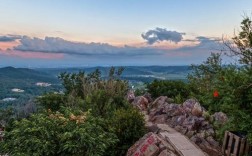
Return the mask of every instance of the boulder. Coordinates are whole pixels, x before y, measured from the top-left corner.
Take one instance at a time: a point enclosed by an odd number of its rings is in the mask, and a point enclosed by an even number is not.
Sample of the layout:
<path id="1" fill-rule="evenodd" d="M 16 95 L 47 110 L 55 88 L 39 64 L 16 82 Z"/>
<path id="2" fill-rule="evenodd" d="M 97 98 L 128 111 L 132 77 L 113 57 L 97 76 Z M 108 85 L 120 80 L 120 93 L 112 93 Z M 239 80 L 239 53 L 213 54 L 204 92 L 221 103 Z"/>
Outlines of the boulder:
<path id="1" fill-rule="evenodd" d="M 153 100 L 150 93 L 145 93 L 143 96 L 148 100 L 148 104 L 149 103 L 153 102 Z"/>
<path id="2" fill-rule="evenodd" d="M 150 132 L 146 134 L 140 139 L 132 146 L 128 149 L 127 156 L 167 156 L 172 155 L 170 156 L 175 156 L 174 152 L 174 149 L 170 149 L 171 146 L 163 139 L 161 138 L 157 135 L 151 132 Z M 168 146 L 166 145 L 168 144 Z"/>
<path id="3" fill-rule="evenodd" d="M 181 105 L 177 104 L 166 104 L 168 105 L 164 105 L 164 110 L 167 114 L 167 115 L 171 117 L 185 114 L 185 112 L 183 108 L 182 109 Z"/>
<path id="4" fill-rule="evenodd" d="M 158 128 L 157 124 L 153 124 L 151 125 L 147 125 L 146 127 L 149 133 L 150 132 L 154 132 L 155 133 L 159 131 L 159 126 Z"/>
<path id="5" fill-rule="evenodd" d="M 135 156 L 140 155 L 138 156 L 143 155 L 140 150 L 145 144 L 151 142 L 149 143 L 153 144 L 157 143 L 156 134 L 155 134 L 151 132 L 146 134 L 141 138 L 132 146 L 128 149 L 127 156 Z"/>
<path id="6" fill-rule="evenodd" d="M 204 121 L 204 118 L 200 118 L 195 116 L 191 116 L 187 117 L 183 122 L 182 125 L 190 131 L 199 130 L 200 128 L 201 123 Z"/>
<path id="7" fill-rule="evenodd" d="M 159 97 L 152 102 L 151 107 L 152 109 L 153 107 L 157 108 L 165 103 L 166 103 L 166 101 L 168 97 L 166 96 L 161 96 Z"/>
<path id="8" fill-rule="evenodd" d="M 221 156 L 222 154 L 221 149 L 210 143 L 204 138 L 199 135 L 194 135 L 194 136 L 190 138 L 190 140 L 199 146 L 204 152 L 208 153 L 208 155 Z"/>
<path id="9" fill-rule="evenodd" d="M 186 100 L 183 104 L 183 106 L 184 110 L 188 113 L 191 113 L 193 108 L 195 107 L 193 106 L 197 103 L 200 105 L 198 101 L 195 99 L 190 99 Z"/>
<path id="10" fill-rule="evenodd" d="M 186 116 L 185 115 L 181 115 L 179 116 L 175 116 L 171 118 L 173 119 L 169 120 L 171 122 L 169 124 L 173 126 L 171 127 L 174 127 L 178 125 L 182 125 L 184 121 L 186 118 Z"/>
<path id="11" fill-rule="evenodd" d="M 193 115 L 199 117 L 203 115 L 204 110 L 202 106 L 197 102 L 196 102 L 193 107 L 191 112 L 192 114 Z"/>
<path id="12" fill-rule="evenodd" d="M 176 156 L 173 152 L 169 151 L 166 149 L 162 151 L 158 156 Z"/>
<path id="13" fill-rule="evenodd" d="M 228 118 L 226 114 L 222 112 L 217 112 L 215 113 L 210 117 L 214 119 L 213 120 L 222 125 L 224 125 L 228 120 Z"/>
<path id="14" fill-rule="evenodd" d="M 208 136 L 206 139 L 206 141 L 212 145 L 213 147 L 218 148 L 219 148 L 219 143 L 215 140 L 214 140 L 213 136 Z"/>
<path id="15" fill-rule="evenodd" d="M 143 96 L 140 96 L 136 97 L 132 103 L 135 107 L 136 106 L 141 110 L 147 110 L 148 106 L 148 100 Z"/>
<path id="16" fill-rule="evenodd" d="M 208 122 L 210 121 L 205 121 L 207 120 L 201 122 L 201 129 L 204 130 L 212 129 L 214 127 Z"/>
<path id="17" fill-rule="evenodd" d="M 170 104 L 174 103 L 174 99 L 170 98 L 167 98 L 166 101 L 169 105 Z"/>
<path id="18" fill-rule="evenodd" d="M 175 130 L 183 134 L 186 134 L 188 130 L 186 128 L 179 125 L 178 125 L 174 127 Z"/>
<path id="19" fill-rule="evenodd" d="M 167 120 L 167 115 L 165 114 L 161 114 L 163 115 L 157 115 L 152 118 L 150 118 L 150 121 L 157 124 L 165 124 Z"/>
<path id="20" fill-rule="evenodd" d="M 128 102 L 132 103 L 133 102 L 135 98 L 134 92 L 135 91 L 131 90 L 129 91 L 128 92 L 126 98 Z"/>

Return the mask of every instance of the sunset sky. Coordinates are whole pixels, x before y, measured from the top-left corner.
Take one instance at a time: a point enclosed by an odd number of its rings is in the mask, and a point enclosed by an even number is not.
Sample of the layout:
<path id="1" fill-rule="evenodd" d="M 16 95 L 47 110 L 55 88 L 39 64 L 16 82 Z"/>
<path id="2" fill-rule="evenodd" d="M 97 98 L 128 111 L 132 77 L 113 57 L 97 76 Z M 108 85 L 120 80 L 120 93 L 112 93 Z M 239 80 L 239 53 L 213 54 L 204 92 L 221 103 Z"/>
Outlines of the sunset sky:
<path id="1" fill-rule="evenodd" d="M 228 39 L 232 37 L 239 29 L 239 25 L 246 13 L 250 18 L 252 14 L 252 0 L 246 0 L 165 0 L 55 0 L 0 0 L 0 67 L 6 66 L 25 67 L 62 67 L 85 66 L 109 66 L 113 65 L 117 66 L 134 65 L 187 65 L 204 61 L 211 52 L 215 52 L 221 49 L 221 40 L 223 36 Z"/>

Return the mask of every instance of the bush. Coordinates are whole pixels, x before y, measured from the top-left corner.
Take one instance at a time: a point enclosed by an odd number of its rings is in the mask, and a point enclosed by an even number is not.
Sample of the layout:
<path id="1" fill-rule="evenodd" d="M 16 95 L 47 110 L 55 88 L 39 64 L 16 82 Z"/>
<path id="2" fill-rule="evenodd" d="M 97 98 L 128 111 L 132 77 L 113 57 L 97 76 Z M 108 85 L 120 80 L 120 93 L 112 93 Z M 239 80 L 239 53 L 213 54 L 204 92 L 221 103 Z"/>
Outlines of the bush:
<path id="1" fill-rule="evenodd" d="M 114 114 L 110 120 L 109 118 L 109 125 L 120 141 L 114 146 L 110 148 L 113 149 L 109 155 L 119 156 L 120 155 L 125 155 L 130 147 L 132 145 L 140 138 L 144 135 L 146 131 L 144 119 L 143 115 L 136 109 L 131 107 L 127 108 L 129 109 L 119 109 L 114 112 Z"/>
<path id="2" fill-rule="evenodd" d="M 37 98 L 37 103 L 41 106 L 46 109 L 51 109 L 53 111 L 57 111 L 59 110 L 61 106 L 65 106 L 66 104 L 66 97 L 64 95 L 51 93 L 48 93 L 42 96 Z"/>
<path id="3" fill-rule="evenodd" d="M 190 91 L 188 88 L 188 85 L 184 82 L 183 81 L 167 80 L 154 80 L 153 82 L 147 85 L 148 92 L 155 98 L 159 97 L 160 96 L 168 96 L 169 98 L 173 98 L 178 97 L 176 98 L 181 98 L 184 100 L 189 97 Z"/>
<path id="4" fill-rule="evenodd" d="M 64 95 L 58 94 L 47 94 L 38 99 L 38 103 L 42 106 L 43 110 L 26 119 L 19 121 L 14 121 L 5 133 L 4 141 L 0 143 L 1 148 L 0 153 L 12 155 L 116 155 L 125 155 L 129 147 L 137 140 L 144 135 L 145 129 L 143 117 L 139 111 L 134 109 L 124 98 L 128 89 L 128 82 L 119 79 L 122 69 L 115 70 L 115 68 L 111 68 L 110 73 L 107 79 L 102 79 L 98 70 L 93 73 L 86 75 L 82 72 L 74 74 L 62 73 L 60 78 L 66 91 Z"/>
<path id="5" fill-rule="evenodd" d="M 50 112 L 37 114 L 32 115 L 30 118 L 19 121 L 15 121 L 13 125 L 13 129 L 5 133 L 4 142 L 0 143 L 1 148 L 0 153 L 4 154 L 8 153 L 10 155 L 70 155 L 104 155 L 104 154 L 108 147 L 114 144 L 118 141 L 115 134 L 104 131 L 104 122 L 102 119 L 93 117 L 90 113 L 78 111 L 78 113 L 73 114 L 71 110 L 67 109 L 62 112 L 58 112 L 54 113 Z"/>

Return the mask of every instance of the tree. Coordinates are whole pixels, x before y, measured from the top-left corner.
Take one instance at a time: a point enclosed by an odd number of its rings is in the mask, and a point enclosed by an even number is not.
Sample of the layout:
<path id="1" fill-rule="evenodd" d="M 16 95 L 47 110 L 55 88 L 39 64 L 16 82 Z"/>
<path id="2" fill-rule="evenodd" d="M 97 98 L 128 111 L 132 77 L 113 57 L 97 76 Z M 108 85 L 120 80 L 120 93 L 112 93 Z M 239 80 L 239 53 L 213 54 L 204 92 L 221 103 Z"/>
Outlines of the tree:
<path id="1" fill-rule="evenodd" d="M 252 64 L 252 22 L 250 18 L 249 17 L 245 17 L 241 23 L 241 31 L 240 31 L 238 36 L 236 36 L 233 38 L 233 42 L 235 46 L 232 46 L 232 43 L 228 42 L 225 42 L 226 48 L 227 46 L 231 53 L 231 56 L 235 56 L 239 57 L 239 60 L 241 64 L 249 65 L 251 68 Z"/>
<path id="2" fill-rule="evenodd" d="M 248 138 L 252 143 L 252 129 L 251 131 L 252 124 L 251 122 L 252 118 L 251 114 L 252 108 L 252 46 L 251 20 L 249 18 L 245 18 L 241 23 L 242 30 L 238 35 L 233 38 L 234 47 L 231 47 L 230 44 L 224 43 L 229 49 L 231 54 L 230 57 L 234 57 L 239 58 L 240 64 L 222 64 L 221 57 L 222 59 L 222 55 L 217 53 L 213 54 L 204 62 L 200 65 L 193 65 L 192 67 L 193 71 L 188 77 L 191 88 L 194 88 L 194 96 L 199 99 L 201 103 L 211 112 L 221 111 L 227 114 L 229 118 L 229 122 L 225 126 L 219 127 L 219 131 L 218 133 L 220 137 L 223 137 L 223 133 L 225 130 L 234 131 L 246 131 L 248 134 Z"/>

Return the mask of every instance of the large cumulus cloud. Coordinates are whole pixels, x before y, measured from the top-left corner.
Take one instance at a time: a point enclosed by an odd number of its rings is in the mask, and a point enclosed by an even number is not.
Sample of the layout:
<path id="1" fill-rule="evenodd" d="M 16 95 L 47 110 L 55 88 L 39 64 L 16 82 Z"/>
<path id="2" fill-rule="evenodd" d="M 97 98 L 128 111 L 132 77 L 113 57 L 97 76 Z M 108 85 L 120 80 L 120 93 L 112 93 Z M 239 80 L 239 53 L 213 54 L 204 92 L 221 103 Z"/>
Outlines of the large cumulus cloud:
<path id="1" fill-rule="evenodd" d="M 164 50 L 156 48 L 148 47 L 134 47 L 130 46 L 118 47 L 105 43 L 84 43 L 68 41 L 61 38 L 49 37 L 45 37 L 44 39 L 36 38 L 32 38 L 25 36 L 20 40 L 20 45 L 17 46 L 13 48 L 14 50 L 23 51 L 35 52 L 54 53 L 62 53 L 70 55 L 105 55 L 103 56 L 117 55 L 121 56 L 122 55 L 129 56 L 144 55 L 156 55 L 164 53 Z"/>
<path id="2" fill-rule="evenodd" d="M 185 33 L 183 33 L 175 31 L 170 31 L 164 28 L 160 28 L 156 27 L 158 28 L 151 30 L 149 30 L 141 35 L 143 39 L 145 39 L 149 45 L 153 44 L 157 42 L 165 41 L 169 41 L 177 43 L 181 41 L 183 39 L 183 35 L 185 35 Z"/>

